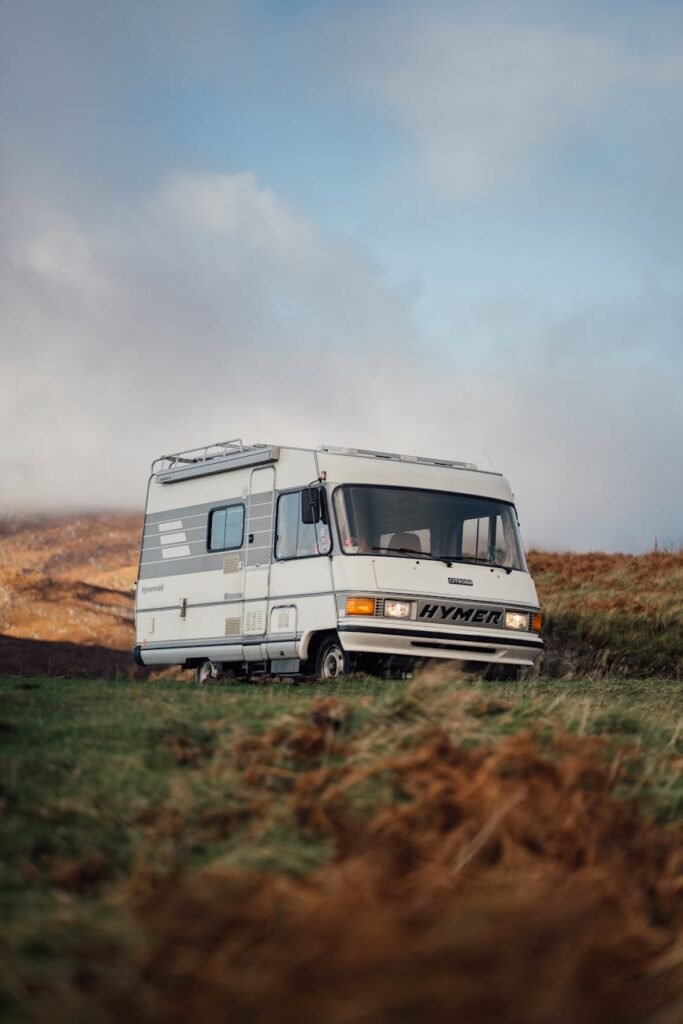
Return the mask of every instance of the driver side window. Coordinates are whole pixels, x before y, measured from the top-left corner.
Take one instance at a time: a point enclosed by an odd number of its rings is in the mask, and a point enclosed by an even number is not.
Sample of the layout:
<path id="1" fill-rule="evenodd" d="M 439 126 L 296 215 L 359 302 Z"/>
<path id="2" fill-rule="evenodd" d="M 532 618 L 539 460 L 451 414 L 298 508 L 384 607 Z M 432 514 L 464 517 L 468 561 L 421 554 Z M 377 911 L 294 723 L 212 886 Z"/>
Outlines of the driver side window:
<path id="1" fill-rule="evenodd" d="M 275 551 L 275 559 L 290 559 L 330 553 L 331 539 L 327 518 L 327 509 L 324 490 L 320 488 L 305 488 L 301 490 L 280 495 L 278 500 Z"/>

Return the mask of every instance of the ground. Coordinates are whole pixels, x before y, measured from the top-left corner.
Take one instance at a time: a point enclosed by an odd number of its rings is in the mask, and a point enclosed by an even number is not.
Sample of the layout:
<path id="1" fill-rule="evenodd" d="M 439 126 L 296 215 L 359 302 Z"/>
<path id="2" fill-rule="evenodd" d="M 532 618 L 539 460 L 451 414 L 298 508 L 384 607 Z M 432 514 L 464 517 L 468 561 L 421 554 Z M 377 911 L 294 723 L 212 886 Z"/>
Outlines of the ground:
<path id="1" fill-rule="evenodd" d="M 2 978 L 7 1019 L 133 1020 L 428 1021 L 455 1019 L 504 1022 L 641 1021 L 683 1006 L 683 844 L 683 683 L 673 680 L 537 680 L 527 684 L 492 684 L 461 677 L 450 666 L 398 684 L 355 678 L 332 686 L 228 683 L 199 688 L 185 682 L 2 678 L 3 919 Z"/>
<path id="2" fill-rule="evenodd" d="M 522 683 L 492 683 L 459 674 L 455 663 L 435 664 L 407 682 L 354 677 L 331 685 L 268 679 L 250 685 L 227 681 L 198 688 L 189 680 L 135 676 L 129 657 L 139 517 L 111 515 L 4 521 L 0 529 L 0 908 L 0 1012 L 8 1021 L 184 1022 L 188 1020 L 347 1024 L 399 1024 L 459 1020 L 473 1024 L 678 1023 L 683 1020 L 683 694 L 681 676 L 683 555 L 658 552 L 640 556 L 530 554 L 547 620 L 549 652 L 543 674 Z"/>

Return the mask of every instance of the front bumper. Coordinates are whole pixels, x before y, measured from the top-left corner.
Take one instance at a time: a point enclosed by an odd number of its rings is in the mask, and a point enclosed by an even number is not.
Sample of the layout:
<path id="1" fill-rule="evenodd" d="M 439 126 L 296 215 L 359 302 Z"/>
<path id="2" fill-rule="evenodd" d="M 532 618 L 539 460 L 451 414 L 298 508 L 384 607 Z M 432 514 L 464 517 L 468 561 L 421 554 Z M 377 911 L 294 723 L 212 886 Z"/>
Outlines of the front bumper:
<path id="1" fill-rule="evenodd" d="M 511 636 L 501 631 L 466 632 L 401 626 L 339 622 L 338 631 L 342 646 L 346 651 L 358 653 L 373 653 L 414 657 L 429 657 L 519 665 L 533 666 L 543 650 L 543 640 L 535 634 L 527 633 Z"/>

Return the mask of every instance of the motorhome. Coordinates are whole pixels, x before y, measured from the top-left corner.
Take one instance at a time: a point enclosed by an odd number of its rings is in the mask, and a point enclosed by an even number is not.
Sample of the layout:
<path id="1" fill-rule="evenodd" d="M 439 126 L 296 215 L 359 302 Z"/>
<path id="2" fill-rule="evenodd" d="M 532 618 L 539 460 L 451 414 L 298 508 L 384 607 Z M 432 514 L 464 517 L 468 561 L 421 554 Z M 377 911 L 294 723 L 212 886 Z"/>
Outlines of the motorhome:
<path id="1" fill-rule="evenodd" d="M 257 672 L 335 678 L 355 670 L 387 675 L 404 674 L 425 658 L 452 659 L 509 678 L 535 663 L 542 651 L 541 618 L 535 586 L 526 566 L 512 491 L 504 476 L 464 462 L 330 446 L 311 449 L 245 443 L 238 439 L 161 457 L 151 464 L 136 592 L 136 660 L 140 665 L 193 667 L 200 683 L 227 671 L 241 676 Z"/>

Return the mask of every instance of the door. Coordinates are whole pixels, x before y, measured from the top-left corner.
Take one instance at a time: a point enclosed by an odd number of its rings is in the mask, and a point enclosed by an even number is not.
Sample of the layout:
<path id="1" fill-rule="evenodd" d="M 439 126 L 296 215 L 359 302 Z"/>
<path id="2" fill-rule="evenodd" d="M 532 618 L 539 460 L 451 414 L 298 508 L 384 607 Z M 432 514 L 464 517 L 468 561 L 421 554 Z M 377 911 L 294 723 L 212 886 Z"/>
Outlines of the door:
<path id="1" fill-rule="evenodd" d="M 273 545 L 273 537 L 275 490 L 275 467 L 269 466 L 254 469 L 251 473 L 246 515 L 246 544 L 243 617 L 243 634 L 245 638 L 257 638 L 265 635 L 267 626 L 267 608 Z M 260 660 L 260 649 L 253 652 Z M 248 647 L 245 651 L 245 657 L 249 660 Z"/>
<path id="2" fill-rule="evenodd" d="M 335 629 L 337 624 L 336 605 L 331 575 L 331 531 L 326 493 L 321 486 L 308 486 L 279 494 L 276 521 L 276 535 L 270 581 L 271 617 L 271 632 L 278 630 L 280 624 L 290 646 L 282 645 L 272 637 L 268 649 L 272 657 L 297 657 L 297 640 L 314 632 Z"/>

